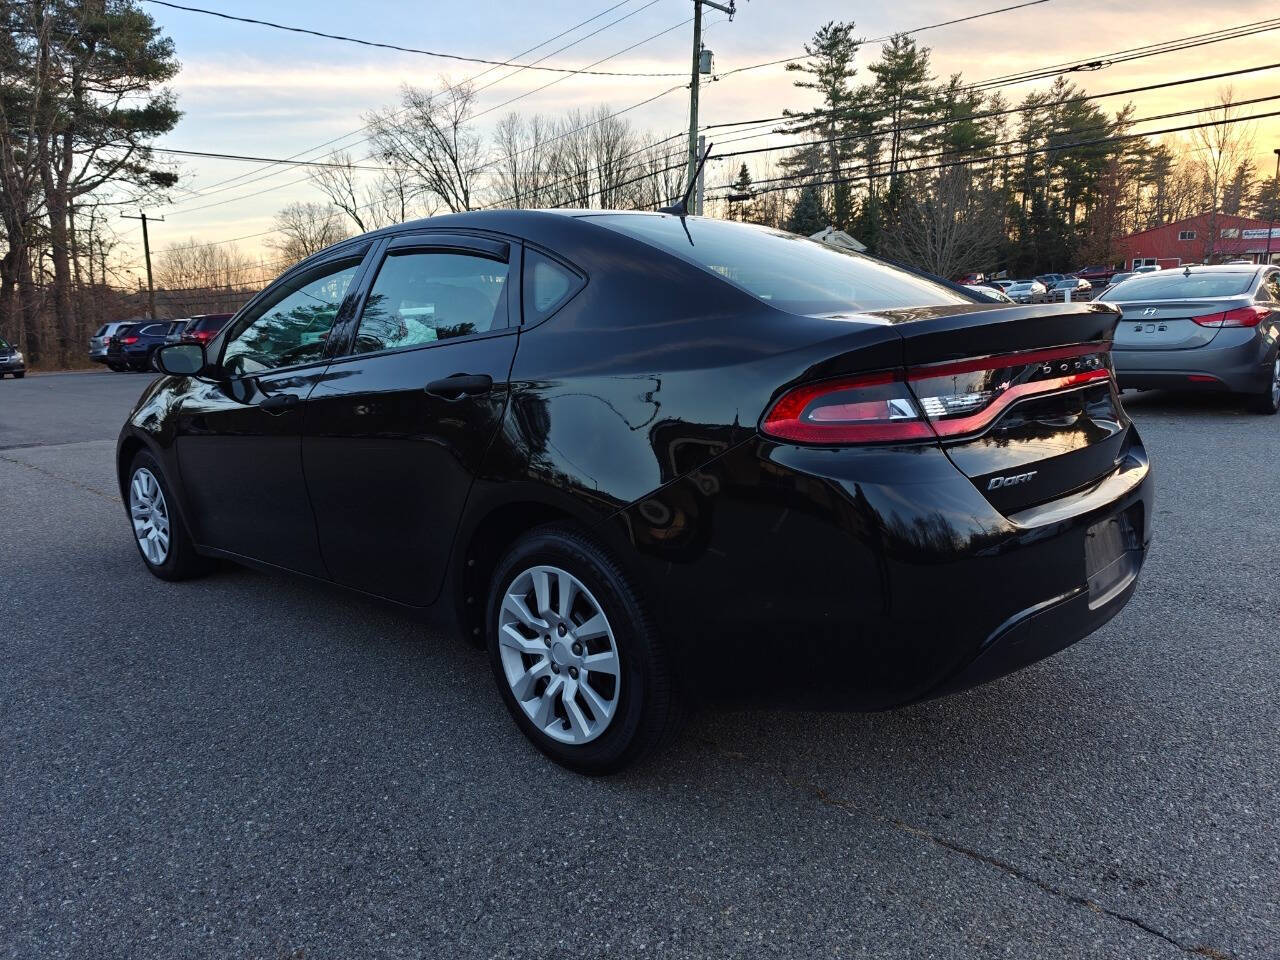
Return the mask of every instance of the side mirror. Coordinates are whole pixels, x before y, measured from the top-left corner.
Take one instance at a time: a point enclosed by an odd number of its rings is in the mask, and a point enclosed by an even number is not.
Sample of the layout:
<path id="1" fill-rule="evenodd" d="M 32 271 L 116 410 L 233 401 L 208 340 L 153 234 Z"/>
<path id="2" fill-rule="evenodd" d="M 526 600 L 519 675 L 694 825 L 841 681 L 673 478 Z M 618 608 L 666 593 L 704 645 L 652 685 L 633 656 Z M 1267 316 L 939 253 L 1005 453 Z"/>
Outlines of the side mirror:
<path id="1" fill-rule="evenodd" d="M 155 354 L 155 365 L 162 373 L 179 376 L 195 376 L 204 371 L 208 365 L 204 346 L 200 344 L 173 344 L 160 347 Z"/>

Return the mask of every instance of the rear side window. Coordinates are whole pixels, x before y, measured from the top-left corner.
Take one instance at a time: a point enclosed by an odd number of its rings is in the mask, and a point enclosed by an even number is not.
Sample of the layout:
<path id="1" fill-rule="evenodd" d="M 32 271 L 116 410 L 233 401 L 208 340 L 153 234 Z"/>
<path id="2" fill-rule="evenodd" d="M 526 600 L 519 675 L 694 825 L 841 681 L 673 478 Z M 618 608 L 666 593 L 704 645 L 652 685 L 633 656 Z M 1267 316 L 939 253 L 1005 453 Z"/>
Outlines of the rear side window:
<path id="1" fill-rule="evenodd" d="M 385 260 L 373 284 L 357 330 L 355 352 L 360 353 L 415 346 L 456 337 L 467 336 L 506 326 L 508 263 L 471 253 L 424 251 L 392 252 Z"/>
<path id="2" fill-rule="evenodd" d="M 1108 292 L 1106 299 L 1113 302 L 1128 302 L 1142 300 L 1181 299 L 1192 299 L 1237 296 L 1248 292 L 1256 274 L 1247 272 L 1197 273 L 1185 274 L 1172 271 L 1161 271 L 1154 273 L 1141 274 L 1124 281 Z"/>
<path id="3" fill-rule="evenodd" d="M 95 337 L 100 337 L 105 336 L 109 328 L 110 324 L 104 324 L 92 335 Z"/>
<path id="4" fill-rule="evenodd" d="M 813 240 L 772 229 L 729 221 L 694 218 L 681 219 L 670 215 L 615 214 L 592 217 L 592 221 L 657 247 L 715 273 L 772 306 L 797 314 L 824 314 L 872 311 L 932 305 L 970 304 L 975 301 L 933 281 L 852 252 L 844 252 Z"/>
<path id="5" fill-rule="evenodd" d="M 527 324 L 542 320 L 556 311 L 585 285 L 583 278 L 562 264 L 534 250 L 526 248 L 524 264 L 524 319 Z"/>

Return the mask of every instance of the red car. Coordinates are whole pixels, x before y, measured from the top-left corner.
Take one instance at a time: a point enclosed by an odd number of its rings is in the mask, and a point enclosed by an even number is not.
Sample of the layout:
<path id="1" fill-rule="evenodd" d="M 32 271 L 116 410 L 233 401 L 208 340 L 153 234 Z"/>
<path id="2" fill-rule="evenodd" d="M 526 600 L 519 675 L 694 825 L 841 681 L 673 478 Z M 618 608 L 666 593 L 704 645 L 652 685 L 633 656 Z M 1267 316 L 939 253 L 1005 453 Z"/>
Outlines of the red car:
<path id="1" fill-rule="evenodd" d="M 189 319 L 181 334 L 181 342 L 206 344 L 218 333 L 233 314 L 210 314 L 196 316 Z"/>
<path id="2" fill-rule="evenodd" d="M 1078 278 L 1087 280 L 1095 287 L 1105 286 L 1118 271 L 1114 266 L 1097 265 L 1085 266 L 1072 275 Z"/>

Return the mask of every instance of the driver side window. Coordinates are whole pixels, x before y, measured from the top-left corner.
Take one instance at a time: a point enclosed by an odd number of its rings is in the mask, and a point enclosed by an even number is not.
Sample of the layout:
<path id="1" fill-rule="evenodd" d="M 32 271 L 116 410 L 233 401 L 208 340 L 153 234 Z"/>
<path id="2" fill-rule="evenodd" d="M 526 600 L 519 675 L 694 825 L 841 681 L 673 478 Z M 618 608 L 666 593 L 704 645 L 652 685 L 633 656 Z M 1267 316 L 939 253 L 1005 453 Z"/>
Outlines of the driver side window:
<path id="1" fill-rule="evenodd" d="M 252 375 L 278 368 L 297 365 L 323 359 L 326 340 L 362 260 L 362 255 L 323 265 L 282 286 L 270 300 L 243 320 L 228 338 L 222 361 L 223 368 L 232 375 Z"/>

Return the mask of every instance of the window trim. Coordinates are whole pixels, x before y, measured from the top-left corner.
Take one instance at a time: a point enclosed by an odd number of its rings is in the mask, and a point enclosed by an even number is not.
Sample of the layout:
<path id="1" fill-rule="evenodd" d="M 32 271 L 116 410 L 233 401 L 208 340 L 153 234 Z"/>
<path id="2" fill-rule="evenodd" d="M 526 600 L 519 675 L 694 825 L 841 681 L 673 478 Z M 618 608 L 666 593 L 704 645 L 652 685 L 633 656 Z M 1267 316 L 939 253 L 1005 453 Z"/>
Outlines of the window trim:
<path id="1" fill-rule="evenodd" d="M 1191 230 L 1179 230 L 1178 237 L 1178 241 L 1183 242 L 1193 241 L 1197 239 L 1197 231 L 1193 229 Z"/>
<path id="2" fill-rule="evenodd" d="M 521 256 L 520 242 L 451 233 L 429 234 L 416 232 L 393 236 L 376 245 L 373 255 L 366 261 L 364 281 L 358 301 L 343 331 L 341 344 L 329 360 L 334 363 L 441 347 L 515 333 L 520 327 L 519 321 L 513 322 L 513 315 L 517 317 L 520 304 L 512 305 L 513 276 L 518 275 Z M 507 263 L 508 275 L 506 283 L 507 317 L 505 324 L 469 335 L 363 352 L 355 352 L 356 337 L 367 299 L 385 262 L 390 256 L 416 252 L 430 252 L 434 250 L 442 253 L 463 251 L 482 258 Z M 506 248 L 504 256 L 497 256 L 498 247 Z"/>
<path id="3" fill-rule="evenodd" d="M 309 273 L 337 262 L 355 258 L 360 248 L 359 242 L 350 242 L 306 259 L 284 273 L 255 296 L 227 321 L 211 343 L 216 349 L 216 366 L 221 370 L 230 335 L 243 316 L 258 308 L 259 304 L 273 296 L 279 289 L 303 273 Z M 350 285 L 333 323 L 323 357 L 303 363 L 277 367 L 252 373 L 224 374 L 228 381 L 244 381 L 308 368 L 329 363 L 333 358 L 331 347 L 334 331 L 339 331 L 344 321 L 344 311 L 355 299 L 362 308 L 368 269 L 372 253 L 380 247 L 377 242 L 365 241 L 367 245 L 364 249 Z"/>

